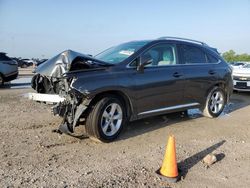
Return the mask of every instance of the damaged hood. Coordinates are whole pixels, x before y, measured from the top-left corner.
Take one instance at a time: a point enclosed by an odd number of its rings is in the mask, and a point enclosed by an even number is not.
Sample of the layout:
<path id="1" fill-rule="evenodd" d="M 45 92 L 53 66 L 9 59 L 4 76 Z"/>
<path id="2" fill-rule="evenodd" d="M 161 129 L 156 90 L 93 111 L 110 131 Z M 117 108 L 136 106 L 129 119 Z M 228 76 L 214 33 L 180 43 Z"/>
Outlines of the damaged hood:
<path id="1" fill-rule="evenodd" d="M 42 75 L 50 77 L 56 77 L 58 78 L 62 76 L 62 75 L 70 70 L 72 63 L 76 58 L 81 58 L 79 59 L 83 60 L 87 62 L 90 61 L 89 65 L 90 64 L 96 64 L 102 66 L 109 66 L 110 64 L 100 60 L 96 59 L 91 56 L 83 54 L 70 50 L 66 50 L 50 59 L 45 62 L 39 66 L 37 67 L 36 72 Z"/>

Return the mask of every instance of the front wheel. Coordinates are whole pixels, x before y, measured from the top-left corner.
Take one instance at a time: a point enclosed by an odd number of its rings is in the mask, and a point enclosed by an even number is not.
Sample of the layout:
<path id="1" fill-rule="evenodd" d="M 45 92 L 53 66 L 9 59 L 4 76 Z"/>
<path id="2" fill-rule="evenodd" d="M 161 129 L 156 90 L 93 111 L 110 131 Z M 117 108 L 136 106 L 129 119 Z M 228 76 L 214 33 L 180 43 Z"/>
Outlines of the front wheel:
<path id="1" fill-rule="evenodd" d="M 207 97 L 205 106 L 203 110 L 203 115 L 210 118 L 214 118 L 219 116 L 222 112 L 225 106 L 226 102 L 225 92 L 222 88 L 218 87 L 214 87 L 209 93 Z"/>
<path id="2" fill-rule="evenodd" d="M 94 105 L 89 114 L 86 120 L 86 126 L 85 124 L 86 131 L 90 138 L 95 138 L 101 141 L 105 142 L 109 142 L 117 138 L 117 137 L 120 133 L 126 121 L 126 112 L 124 104 L 122 103 L 120 99 L 112 96 L 110 97 L 105 97 L 103 98 Z"/>

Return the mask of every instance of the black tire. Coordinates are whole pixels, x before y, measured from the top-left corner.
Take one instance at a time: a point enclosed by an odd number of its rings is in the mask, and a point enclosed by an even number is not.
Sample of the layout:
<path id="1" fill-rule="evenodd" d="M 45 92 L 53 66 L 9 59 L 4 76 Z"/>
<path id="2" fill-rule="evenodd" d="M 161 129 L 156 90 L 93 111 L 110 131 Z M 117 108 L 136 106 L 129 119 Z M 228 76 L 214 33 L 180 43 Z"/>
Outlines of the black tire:
<path id="1" fill-rule="evenodd" d="M 88 136 L 92 139 L 104 142 L 110 142 L 117 138 L 127 121 L 127 117 L 124 103 L 118 98 L 114 96 L 108 96 L 99 100 L 95 105 L 91 107 L 90 111 L 86 119 L 85 129 Z M 123 112 L 122 113 L 121 123 L 119 127 L 115 133 L 110 135 L 105 134 L 104 129 L 103 131 L 104 112 L 112 104 L 116 104 L 120 106 L 119 110 Z M 113 121 L 114 123 L 115 119 L 114 121 L 113 119 L 108 121 L 110 122 Z M 105 118 L 105 123 L 107 123 L 106 119 Z M 110 131 L 111 129 L 111 125 L 109 125 L 110 127 Z M 108 133 L 108 127 L 107 129 L 106 133 L 107 131 Z M 113 118 L 115 116 L 113 115 L 112 119 Z"/>
<path id="2" fill-rule="evenodd" d="M 218 117 L 223 111 L 226 103 L 226 97 L 225 92 L 222 88 L 218 87 L 214 87 L 209 93 L 206 100 L 205 106 L 203 110 L 203 114 L 205 117 L 214 118 Z M 214 99 L 217 93 L 219 93 L 221 99 L 219 103 L 215 102 L 214 103 Z M 219 110 L 215 110 L 215 106 L 217 106 L 216 108 Z"/>

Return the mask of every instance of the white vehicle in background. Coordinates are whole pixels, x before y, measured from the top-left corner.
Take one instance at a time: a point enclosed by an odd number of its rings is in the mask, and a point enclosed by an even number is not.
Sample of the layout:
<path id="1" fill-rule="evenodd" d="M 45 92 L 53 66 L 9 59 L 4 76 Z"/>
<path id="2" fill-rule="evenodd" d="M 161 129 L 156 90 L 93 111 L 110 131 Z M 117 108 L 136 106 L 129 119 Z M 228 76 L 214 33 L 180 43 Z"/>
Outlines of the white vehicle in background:
<path id="1" fill-rule="evenodd" d="M 30 66 L 34 66 L 38 63 L 34 60 L 30 59 L 22 59 L 23 63 L 24 61 L 27 66 L 26 67 Z"/>
<path id="2" fill-rule="evenodd" d="M 234 90 L 241 91 L 250 91 L 250 63 L 249 63 L 242 66 L 233 67 L 233 74 L 232 72 L 233 78 Z"/>
<path id="3" fill-rule="evenodd" d="M 14 60 L 13 60 L 6 55 L 6 53 L 2 52 L 0 52 L 0 86 L 4 84 L 4 82 L 7 82 L 16 79 L 18 75 L 18 66 L 16 61 Z"/>
<path id="4" fill-rule="evenodd" d="M 245 65 L 247 63 L 241 62 L 235 62 L 229 65 L 232 65 L 230 66 L 234 68 L 235 67 L 241 67 Z"/>

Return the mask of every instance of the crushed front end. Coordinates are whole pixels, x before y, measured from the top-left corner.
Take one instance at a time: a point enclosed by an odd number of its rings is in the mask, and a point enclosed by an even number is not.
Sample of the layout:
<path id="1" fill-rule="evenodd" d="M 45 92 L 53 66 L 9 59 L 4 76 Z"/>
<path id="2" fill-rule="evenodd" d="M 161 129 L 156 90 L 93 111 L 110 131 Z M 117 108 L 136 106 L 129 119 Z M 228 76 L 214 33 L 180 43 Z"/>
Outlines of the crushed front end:
<path id="1" fill-rule="evenodd" d="M 73 133 L 75 128 L 79 123 L 80 118 L 89 105 L 90 101 L 88 98 L 78 91 L 72 88 L 70 88 L 70 89 L 65 96 L 64 95 L 65 100 L 55 105 L 52 109 L 52 111 L 54 115 L 58 115 L 63 118 L 62 122 L 59 127 L 59 132 L 69 134 L 69 133 Z"/>
<path id="2" fill-rule="evenodd" d="M 63 119 L 58 131 L 65 134 L 73 133 L 75 128 L 79 123 L 80 119 L 87 108 L 91 100 L 88 97 L 88 93 L 81 93 L 75 88 L 71 86 L 77 79 L 79 73 L 84 75 L 84 72 L 88 72 L 102 70 L 106 67 L 111 65 L 88 55 L 81 54 L 70 50 L 67 50 L 48 60 L 40 66 L 37 67 L 36 73 L 32 79 L 32 88 L 39 93 L 49 95 L 57 95 L 65 100 L 57 103 L 52 109 L 53 114 L 61 116 Z"/>

